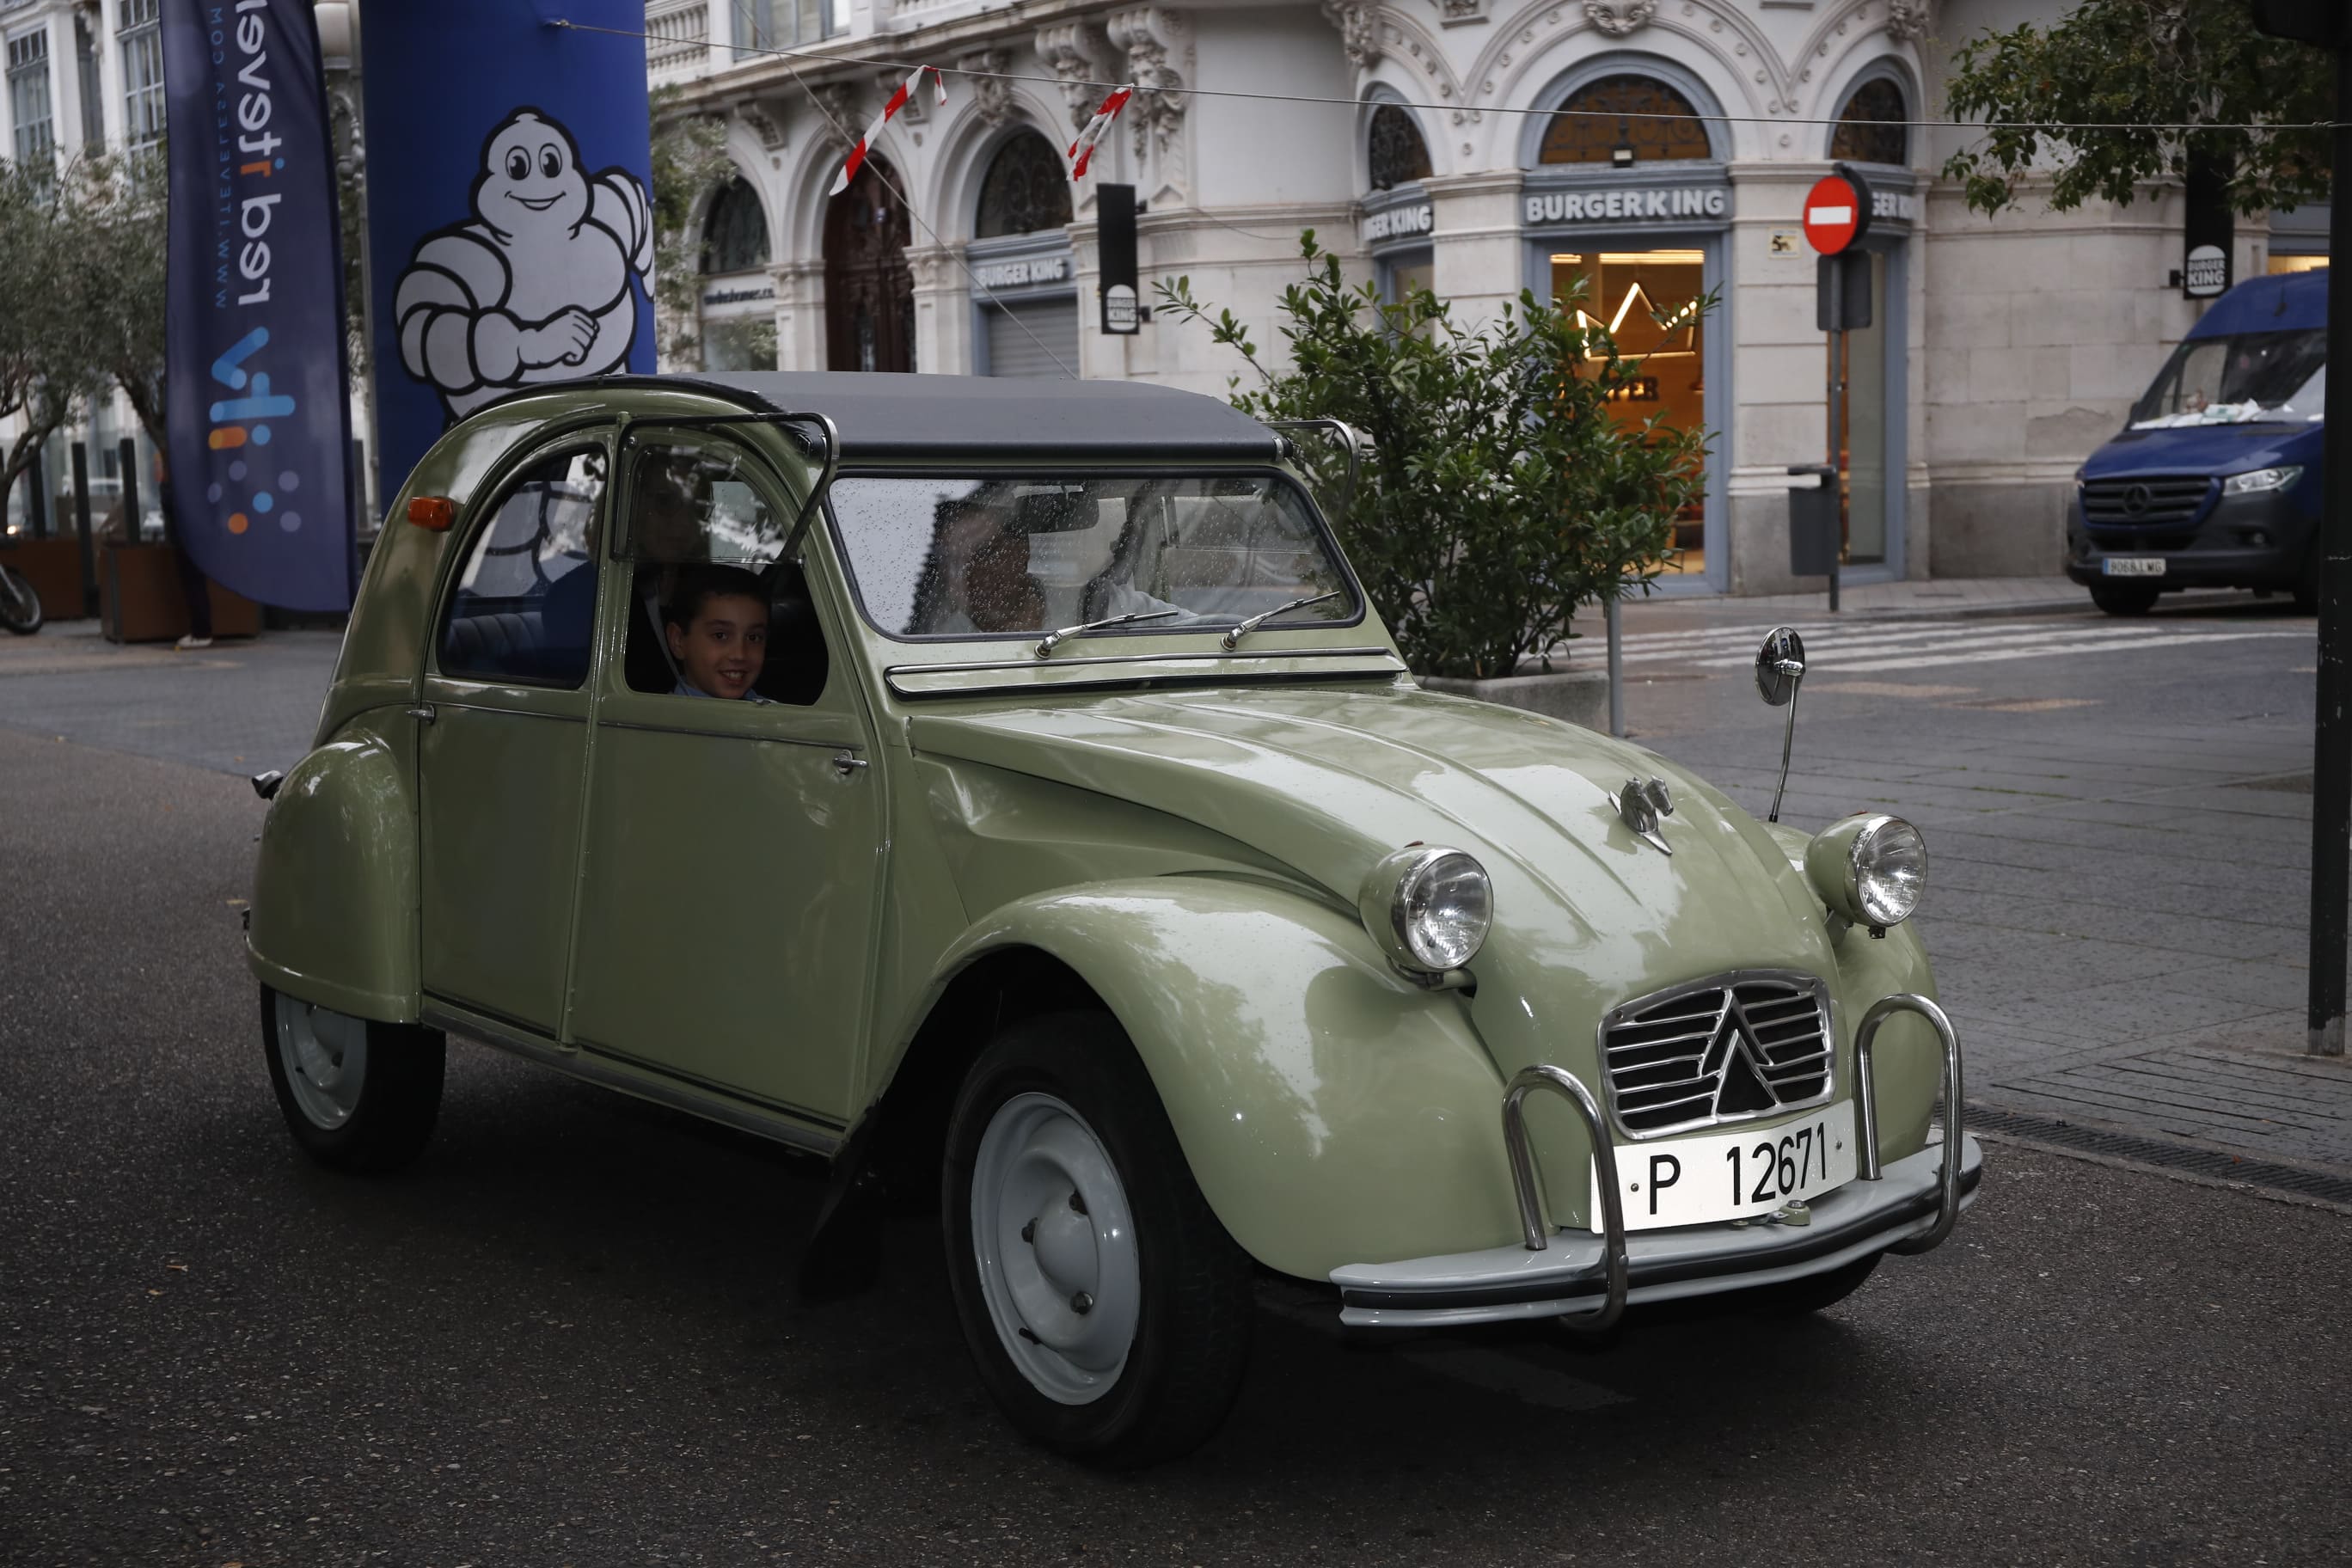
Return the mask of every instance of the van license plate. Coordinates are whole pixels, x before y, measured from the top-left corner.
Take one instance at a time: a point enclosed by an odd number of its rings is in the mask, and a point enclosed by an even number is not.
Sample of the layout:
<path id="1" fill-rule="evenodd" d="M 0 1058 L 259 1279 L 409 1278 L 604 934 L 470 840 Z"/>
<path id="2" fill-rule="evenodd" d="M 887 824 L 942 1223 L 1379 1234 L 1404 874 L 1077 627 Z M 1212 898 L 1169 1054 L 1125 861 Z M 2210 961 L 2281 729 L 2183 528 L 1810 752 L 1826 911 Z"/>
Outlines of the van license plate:
<path id="1" fill-rule="evenodd" d="M 2167 563 L 2165 557 L 2124 557 L 2109 556 L 2103 561 L 2103 574 L 2107 576 L 2161 576 L 2165 574 Z"/>

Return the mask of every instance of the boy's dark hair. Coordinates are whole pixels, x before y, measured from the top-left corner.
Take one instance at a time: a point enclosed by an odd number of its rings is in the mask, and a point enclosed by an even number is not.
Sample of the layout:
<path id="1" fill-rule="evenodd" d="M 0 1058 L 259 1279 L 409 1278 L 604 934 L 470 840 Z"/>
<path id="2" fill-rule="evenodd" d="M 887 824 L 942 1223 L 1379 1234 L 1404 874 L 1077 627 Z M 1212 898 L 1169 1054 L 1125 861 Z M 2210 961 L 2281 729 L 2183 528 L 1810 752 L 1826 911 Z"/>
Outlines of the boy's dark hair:
<path id="1" fill-rule="evenodd" d="M 757 574 L 740 567 L 706 563 L 690 565 L 681 571 L 665 610 L 665 623 L 689 630 L 709 598 L 723 596 L 743 596 L 765 605 L 769 597 Z"/>

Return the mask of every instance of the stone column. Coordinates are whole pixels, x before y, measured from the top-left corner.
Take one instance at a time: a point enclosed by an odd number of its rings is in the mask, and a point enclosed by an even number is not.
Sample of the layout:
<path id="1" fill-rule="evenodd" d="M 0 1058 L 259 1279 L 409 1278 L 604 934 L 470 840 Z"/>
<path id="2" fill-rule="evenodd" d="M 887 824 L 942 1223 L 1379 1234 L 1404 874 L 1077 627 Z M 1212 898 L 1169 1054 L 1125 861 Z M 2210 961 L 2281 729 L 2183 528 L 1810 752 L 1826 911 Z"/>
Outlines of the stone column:
<path id="1" fill-rule="evenodd" d="M 1467 327 L 1496 317 L 1505 303 L 1515 301 L 1525 282 L 1525 254 L 1518 203 L 1524 177 L 1514 169 L 1428 180 L 1425 184 L 1433 204 L 1433 292 L 1454 304 L 1456 321 Z"/>
<path id="2" fill-rule="evenodd" d="M 823 259 L 802 258 L 772 265 L 769 271 L 776 291 L 774 312 L 777 343 L 777 369 L 791 371 L 821 371 L 828 368 Z"/>
<path id="3" fill-rule="evenodd" d="M 914 363 L 919 373 L 968 374 L 974 369 L 971 326 L 971 293 L 968 279 L 958 262 L 954 245 L 909 246 L 905 254 L 911 273 L 915 320 Z"/>

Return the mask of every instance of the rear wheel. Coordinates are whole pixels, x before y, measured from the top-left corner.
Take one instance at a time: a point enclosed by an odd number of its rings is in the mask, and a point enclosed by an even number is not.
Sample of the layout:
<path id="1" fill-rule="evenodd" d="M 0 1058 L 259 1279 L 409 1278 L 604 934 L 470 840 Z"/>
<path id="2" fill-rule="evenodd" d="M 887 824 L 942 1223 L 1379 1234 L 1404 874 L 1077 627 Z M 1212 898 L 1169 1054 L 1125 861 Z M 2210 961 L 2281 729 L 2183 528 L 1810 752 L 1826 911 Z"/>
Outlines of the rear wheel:
<path id="1" fill-rule="evenodd" d="M 1096 1464 L 1128 1468 L 1190 1452 L 1223 1423 L 1245 1372 L 1255 1308 L 1249 1262 L 1201 1196 L 1150 1079 L 1116 1021 L 1097 1013 L 1060 1013 L 1009 1026 L 975 1064 L 953 1109 L 942 1179 L 943 1218 L 950 1285 L 965 1337 L 990 1391 L 1025 1436 L 1063 1454 Z"/>
<path id="2" fill-rule="evenodd" d="M 422 1152 L 438 1116 L 446 1044 L 440 1031 L 362 1019 L 308 1004 L 265 986 L 260 991 L 265 1054 L 281 1111 L 296 1142 L 316 1161 L 333 1169 L 379 1173 L 404 1166 Z"/>
<path id="3" fill-rule="evenodd" d="M 30 635 L 38 631 L 45 621 L 45 612 L 37 593 L 26 578 L 0 564 L 0 626 L 17 635 Z"/>
<path id="4" fill-rule="evenodd" d="M 2159 591 L 2155 587 L 2140 584 L 2120 583 L 2101 583 L 2091 584 L 2090 594 L 2095 606 L 2112 616 L 2140 616 L 2148 614 L 2158 601 Z"/>

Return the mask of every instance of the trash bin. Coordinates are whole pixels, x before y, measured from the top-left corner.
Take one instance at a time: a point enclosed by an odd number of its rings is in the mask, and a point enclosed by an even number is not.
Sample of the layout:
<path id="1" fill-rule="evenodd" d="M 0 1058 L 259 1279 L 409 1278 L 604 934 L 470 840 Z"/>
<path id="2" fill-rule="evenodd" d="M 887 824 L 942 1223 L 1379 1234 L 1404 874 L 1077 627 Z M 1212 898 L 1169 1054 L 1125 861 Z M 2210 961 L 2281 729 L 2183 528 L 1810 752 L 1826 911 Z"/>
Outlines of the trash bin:
<path id="1" fill-rule="evenodd" d="M 1790 465 L 1789 475 L 1812 477 L 1817 482 L 1803 485 L 1792 484 L 1789 490 L 1789 531 L 1790 573 L 1798 577 L 1832 576 L 1836 573 L 1840 550 L 1837 470 L 1829 465 Z"/>

